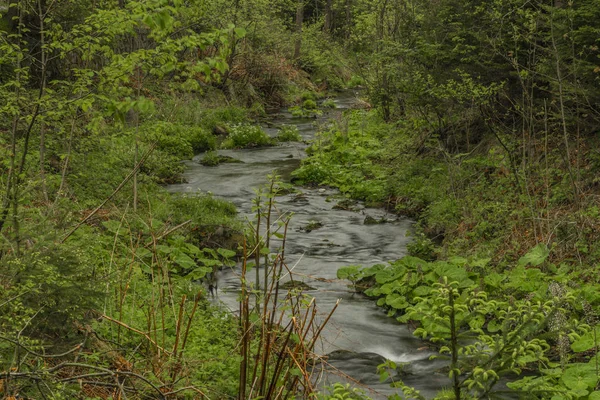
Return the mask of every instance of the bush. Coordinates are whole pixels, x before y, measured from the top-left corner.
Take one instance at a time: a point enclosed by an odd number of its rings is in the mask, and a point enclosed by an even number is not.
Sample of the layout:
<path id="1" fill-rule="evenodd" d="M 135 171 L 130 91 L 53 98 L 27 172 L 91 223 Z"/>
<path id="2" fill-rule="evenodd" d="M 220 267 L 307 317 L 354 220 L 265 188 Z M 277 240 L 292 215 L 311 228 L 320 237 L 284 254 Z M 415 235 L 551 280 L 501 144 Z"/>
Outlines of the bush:
<path id="1" fill-rule="evenodd" d="M 167 122 L 152 122 L 141 126 L 141 137 L 146 142 L 156 142 L 158 149 L 181 159 L 190 158 L 196 153 L 209 150 L 216 148 L 216 138 L 207 130 L 199 126 L 191 126 Z"/>
<path id="2" fill-rule="evenodd" d="M 354 88 L 359 86 L 363 86 L 365 83 L 364 79 L 361 77 L 356 75 L 352 75 L 352 76 L 348 82 L 347 85 L 348 88 Z"/>
<path id="3" fill-rule="evenodd" d="M 186 158 L 191 158 L 193 155 L 193 149 L 191 143 L 185 139 L 185 126 L 167 122 L 151 122 L 141 126 L 139 130 L 139 135 L 142 141 L 149 143 L 156 142 L 157 144 L 157 149 L 177 157 Z"/>
<path id="4" fill-rule="evenodd" d="M 317 105 L 316 101 L 309 99 L 303 101 L 302 108 L 308 110 L 313 110 L 317 109 Z"/>
<path id="5" fill-rule="evenodd" d="M 298 128 L 294 125 L 282 125 L 281 129 L 280 129 L 276 138 L 280 142 L 287 142 L 294 141 L 298 142 L 302 140 L 302 137 L 300 136 Z"/>
<path id="6" fill-rule="evenodd" d="M 6 305 L 0 309 L 0 329 L 4 332 L 27 327 L 26 334 L 35 337 L 47 334 L 54 334 L 73 329 L 73 321 L 83 318 L 85 312 L 98 306 L 102 293 L 95 275 L 91 245 L 88 240 L 88 244 L 80 248 L 46 242 L 38 244 L 23 256 L 3 258 L 0 269 L 0 285 L 1 291 L 0 302 Z M 28 321 L 22 327 L 16 324 Z"/>
<path id="7" fill-rule="evenodd" d="M 189 127 L 187 137 L 193 149 L 194 153 L 197 153 L 216 149 L 217 146 L 216 139 L 212 133 L 204 128 L 200 127 Z"/>
<path id="8" fill-rule="evenodd" d="M 329 98 L 325 100 L 324 100 L 322 104 L 322 107 L 325 108 L 334 109 L 336 108 L 336 104 L 334 100 Z"/>
<path id="9" fill-rule="evenodd" d="M 208 151 L 204 156 L 201 161 L 201 164 L 205 166 L 215 166 L 219 165 L 221 161 L 219 156 L 217 152 L 215 151 Z"/>
<path id="10" fill-rule="evenodd" d="M 309 100 L 316 101 L 317 97 L 317 95 L 315 92 L 311 91 L 303 91 L 300 96 L 301 101 L 304 101 L 302 102 Z"/>
<path id="11" fill-rule="evenodd" d="M 228 139 L 223 142 L 221 146 L 223 148 L 247 148 L 273 145 L 273 139 L 268 136 L 260 126 L 248 124 L 238 124 L 230 126 L 230 131 Z"/>

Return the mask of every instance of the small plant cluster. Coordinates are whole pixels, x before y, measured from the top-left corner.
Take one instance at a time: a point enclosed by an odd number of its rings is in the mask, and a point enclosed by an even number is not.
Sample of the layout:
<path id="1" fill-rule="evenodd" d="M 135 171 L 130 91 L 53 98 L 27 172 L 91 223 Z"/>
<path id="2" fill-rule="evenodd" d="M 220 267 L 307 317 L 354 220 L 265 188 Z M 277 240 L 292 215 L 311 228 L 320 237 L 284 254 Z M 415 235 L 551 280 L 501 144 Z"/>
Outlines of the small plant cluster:
<path id="1" fill-rule="evenodd" d="M 501 272 L 489 272 L 489 259 L 466 259 L 458 256 L 445 261 L 428 262 L 415 257 L 407 256 L 389 265 L 381 264 L 366 268 L 351 266 L 338 269 L 338 278 L 350 280 L 354 289 L 376 298 L 378 305 L 388 309 L 388 316 L 395 316 L 400 322 L 417 324 L 414 334 L 435 344 L 439 350 L 439 357 L 449 360 L 449 377 L 452 383 L 452 399 L 474 399 L 488 397 L 502 377 L 511 376 L 514 381 L 507 385 L 518 393 L 527 393 L 528 398 L 547 398 L 548 392 L 557 398 L 594 399 L 600 376 L 598 353 L 600 327 L 592 310 L 600 304 L 599 285 L 569 287 L 574 272 L 567 267 L 543 266 L 550 252 L 544 245 L 538 245 L 519 260 L 514 269 Z M 411 398 L 425 399 L 418 392 L 397 382 Z M 538 375 L 515 380 L 514 376 L 531 369 L 537 369 Z"/>
<path id="2" fill-rule="evenodd" d="M 357 127 L 367 121 L 373 123 L 372 128 L 376 127 L 376 119 L 363 112 L 356 112 L 350 115 L 349 127 L 338 123 L 328 130 L 321 131 L 308 149 L 309 157 L 303 161 L 300 168 L 293 173 L 294 178 L 301 184 L 314 184 L 335 186 L 343 193 L 371 204 L 381 204 L 385 201 L 387 184 L 386 170 L 378 161 L 383 154 L 384 148 L 378 136 Z"/>
<path id="3" fill-rule="evenodd" d="M 201 152 L 215 149 L 217 145 L 216 139 L 212 133 L 200 126 L 191 126 L 174 123 L 164 122 L 154 122 L 143 125 L 140 130 L 144 141 L 157 143 L 157 148 L 177 157 L 190 159 L 193 155 Z"/>
<path id="4" fill-rule="evenodd" d="M 309 91 L 303 91 L 300 95 L 296 102 L 297 105 L 290 107 L 289 110 L 294 117 L 313 118 L 322 115 L 322 111 L 318 107 L 317 101 L 319 94 L 315 92 Z"/>
<path id="5" fill-rule="evenodd" d="M 280 128 L 276 137 L 276 140 L 280 142 L 299 142 L 303 140 L 296 125 L 287 125 L 283 124 Z"/>
<path id="6" fill-rule="evenodd" d="M 221 148 L 226 149 L 259 147 L 270 146 L 274 144 L 274 140 L 266 134 L 264 130 L 260 126 L 246 123 L 240 123 L 240 124 L 229 125 L 229 135 L 221 144 Z"/>

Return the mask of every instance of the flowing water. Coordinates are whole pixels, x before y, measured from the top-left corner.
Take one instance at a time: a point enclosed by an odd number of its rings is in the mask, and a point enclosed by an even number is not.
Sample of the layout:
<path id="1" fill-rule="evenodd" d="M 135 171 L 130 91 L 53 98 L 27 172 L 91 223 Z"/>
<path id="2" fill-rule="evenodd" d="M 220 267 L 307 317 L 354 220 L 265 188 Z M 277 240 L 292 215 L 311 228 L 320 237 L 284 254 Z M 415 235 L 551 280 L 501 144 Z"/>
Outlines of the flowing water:
<path id="1" fill-rule="evenodd" d="M 322 335 L 322 343 L 317 351 L 328 356 L 329 371 L 338 370 L 342 373 L 324 373 L 324 383 L 353 381 L 361 383 L 371 398 L 383 398 L 398 390 L 389 388 L 389 382 L 380 383 L 376 368 L 385 359 L 408 364 L 401 379 L 407 384 L 415 387 L 428 397 L 449 383 L 445 375 L 435 371 L 445 364 L 440 361 L 430 361 L 431 351 L 412 335 L 409 329 L 390 318 L 368 298 L 352 292 L 347 286 L 348 282 L 336 280 L 336 272 L 339 267 L 350 265 L 368 266 L 397 259 L 405 255 L 411 221 L 388 213 L 382 209 L 367 208 L 359 204 L 352 212 L 333 208 L 340 199 L 339 192 L 333 189 L 313 188 L 300 188 L 302 194 L 294 193 L 276 198 L 278 209 L 294 213 L 288 232 L 286 251 L 287 264 L 294 267 L 294 279 L 303 281 L 309 288 L 307 292 L 316 299 L 320 311 L 326 313 L 340 299 L 340 304 Z M 168 189 L 173 192 L 210 192 L 235 204 L 241 214 L 252 218 L 252 200 L 255 196 L 254 189 L 266 184 L 268 174 L 276 170 L 283 180 L 289 180 L 290 173 L 299 166 L 301 159 L 305 157 L 306 143 L 286 143 L 279 146 L 269 148 L 219 151 L 219 154 L 233 157 L 243 162 L 222 164 L 216 167 L 206 167 L 199 164 L 202 155 L 188 162 L 183 184 L 171 185 Z M 325 115 L 318 119 L 295 118 L 286 111 L 271 115 L 270 126 L 285 124 L 297 126 L 304 141 L 313 139 L 317 130 L 316 125 L 324 123 L 333 115 Z M 232 310 L 237 310 L 237 298 L 240 288 L 239 271 L 225 269 L 218 276 L 218 299 Z M 352 93 L 346 93 L 335 99 L 338 110 L 349 108 L 356 100 Z M 389 221 L 381 224 L 364 225 L 366 216 Z M 323 226 L 309 232 L 303 228 L 312 222 L 319 222 Z M 266 132 L 274 136 L 278 129 L 265 127 Z"/>

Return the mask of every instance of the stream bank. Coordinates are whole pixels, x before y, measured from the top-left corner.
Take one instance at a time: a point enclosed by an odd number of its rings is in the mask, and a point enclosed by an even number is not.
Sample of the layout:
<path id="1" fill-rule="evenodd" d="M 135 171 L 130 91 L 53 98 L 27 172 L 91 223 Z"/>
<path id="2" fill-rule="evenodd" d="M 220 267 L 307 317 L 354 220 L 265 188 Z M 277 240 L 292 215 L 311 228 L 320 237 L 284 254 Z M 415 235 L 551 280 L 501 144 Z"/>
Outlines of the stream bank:
<path id="1" fill-rule="evenodd" d="M 383 209 L 366 207 L 358 202 L 350 211 L 335 205 L 344 198 L 337 189 L 301 187 L 300 193 L 294 192 L 276 198 L 278 208 L 294 214 L 288 231 L 286 257 L 288 265 L 292 265 L 295 278 L 306 285 L 308 294 L 315 298 L 321 312 L 327 313 L 340 298 L 340 304 L 322 335 L 318 353 L 328 356 L 324 385 L 338 381 L 356 381 L 368 388 L 367 394 L 374 398 L 384 398 L 398 389 L 389 388 L 389 382 L 380 383 L 376 367 L 386 359 L 402 364 L 407 363 L 407 374 L 401 377 L 406 384 L 417 387 L 425 396 L 432 395 L 447 383 L 446 375 L 434 372 L 444 363 L 430 361 L 431 351 L 404 326 L 389 318 L 371 300 L 351 291 L 345 282 L 336 279 L 337 268 L 349 265 L 371 265 L 397 259 L 405 255 L 409 240 L 406 234 L 413 222 L 389 213 Z M 254 190 L 267 182 L 266 176 L 276 170 L 283 180 L 289 182 L 291 174 L 305 156 L 306 143 L 314 138 L 319 124 L 324 124 L 332 115 L 326 115 L 316 119 L 293 117 L 289 112 L 282 110 L 272 116 L 269 126 L 296 125 L 304 142 L 288 142 L 275 147 L 237 150 L 220 150 L 219 155 L 236 158 L 241 163 L 225 163 L 215 167 L 205 167 L 200 164 L 203 154 L 186 163 L 185 183 L 168 186 L 170 192 L 184 193 L 209 192 L 236 205 L 242 217 L 253 218 L 252 201 L 255 196 Z M 225 268 L 218 276 L 218 299 L 231 310 L 237 310 L 238 294 L 240 290 L 239 271 Z M 335 100 L 337 112 L 352 107 L 356 100 L 353 94 L 345 93 Z M 273 138 L 277 132 L 275 128 L 265 127 L 265 131 Z M 387 223 L 370 224 L 373 220 Z"/>

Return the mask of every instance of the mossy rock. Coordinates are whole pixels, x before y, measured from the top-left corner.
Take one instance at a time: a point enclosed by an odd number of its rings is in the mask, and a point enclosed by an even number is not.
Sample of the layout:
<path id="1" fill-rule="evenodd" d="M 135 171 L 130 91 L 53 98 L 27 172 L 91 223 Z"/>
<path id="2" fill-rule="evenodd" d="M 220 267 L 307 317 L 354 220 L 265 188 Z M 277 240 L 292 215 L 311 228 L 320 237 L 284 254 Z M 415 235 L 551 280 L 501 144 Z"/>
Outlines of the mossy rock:
<path id="1" fill-rule="evenodd" d="M 385 218 L 377 219 L 371 216 L 367 215 L 364 220 L 364 225 L 374 225 L 379 224 L 386 223 L 389 221 Z"/>
<path id="2" fill-rule="evenodd" d="M 206 157 L 199 161 L 200 164 L 206 166 L 218 166 L 219 164 L 226 163 L 243 163 L 243 161 L 237 159 L 229 156 L 217 155 L 216 156 Z"/>
<path id="3" fill-rule="evenodd" d="M 282 184 L 278 186 L 274 189 L 276 196 L 282 196 L 295 193 L 300 194 L 299 190 L 292 185 L 286 184 Z"/>
<path id="4" fill-rule="evenodd" d="M 289 290 L 317 290 L 313 287 L 312 287 L 305 283 L 300 281 L 295 281 L 291 280 L 284 283 L 280 285 L 281 290 L 282 289 Z"/>
<path id="5" fill-rule="evenodd" d="M 228 129 L 224 126 L 216 125 L 213 130 L 213 134 L 219 136 L 227 136 L 229 132 L 228 133 Z"/>
<path id="6" fill-rule="evenodd" d="M 299 231 L 303 231 L 304 232 L 309 233 L 314 230 L 321 228 L 324 226 L 322 222 L 318 221 L 309 221 L 309 223 L 305 226 L 304 227 L 299 229 Z"/>
<path id="7" fill-rule="evenodd" d="M 358 202 L 354 200 L 350 199 L 345 199 L 340 201 L 335 205 L 333 207 L 334 211 L 335 210 L 358 211 L 359 208 L 357 206 Z"/>

